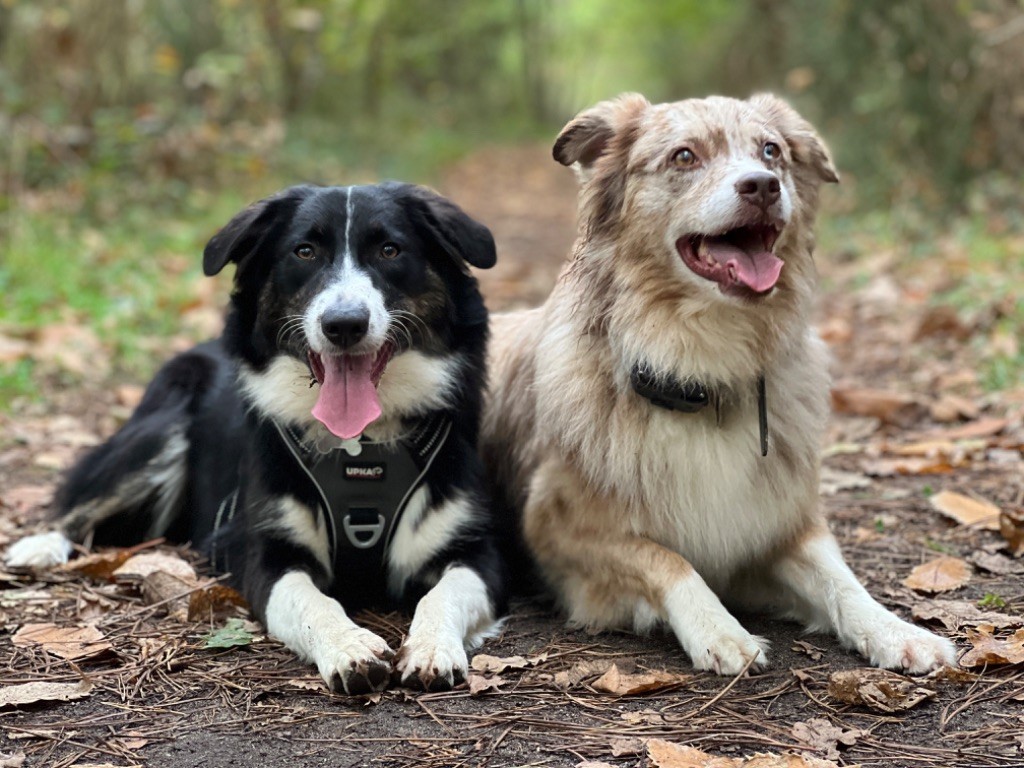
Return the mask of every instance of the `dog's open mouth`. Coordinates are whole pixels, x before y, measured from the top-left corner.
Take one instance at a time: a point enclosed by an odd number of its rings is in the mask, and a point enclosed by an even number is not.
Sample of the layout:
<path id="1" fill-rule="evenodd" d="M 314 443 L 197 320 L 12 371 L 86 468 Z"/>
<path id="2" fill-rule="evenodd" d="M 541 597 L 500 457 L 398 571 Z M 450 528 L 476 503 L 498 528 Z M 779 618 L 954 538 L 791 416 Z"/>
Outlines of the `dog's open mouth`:
<path id="1" fill-rule="evenodd" d="M 717 283 L 723 292 L 741 296 L 762 295 L 772 291 L 778 280 L 785 263 L 772 252 L 781 230 L 770 224 L 739 227 L 718 235 L 692 234 L 680 238 L 676 243 L 676 248 L 687 267 L 697 275 Z"/>
<path id="2" fill-rule="evenodd" d="M 365 428 L 382 414 L 377 389 L 382 375 L 394 352 L 394 346 L 388 341 L 376 353 L 363 355 L 322 355 L 309 351 L 309 364 L 313 375 L 320 386 L 317 402 L 312 410 L 312 415 L 324 424 L 331 433 L 343 439 L 349 439 L 361 435 Z"/>

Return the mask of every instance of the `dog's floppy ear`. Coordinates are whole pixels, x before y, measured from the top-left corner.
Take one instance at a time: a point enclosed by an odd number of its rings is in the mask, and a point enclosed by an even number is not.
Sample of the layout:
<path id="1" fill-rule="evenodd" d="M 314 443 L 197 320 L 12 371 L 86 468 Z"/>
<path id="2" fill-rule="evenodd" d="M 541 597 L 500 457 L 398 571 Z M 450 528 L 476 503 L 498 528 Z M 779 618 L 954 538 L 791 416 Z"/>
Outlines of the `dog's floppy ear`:
<path id="1" fill-rule="evenodd" d="M 459 264 L 463 262 L 478 268 L 485 269 L 493 267 L 496 262 L 496 245 L 491 231 L 485 226 L 472 218 L 450 200 L 427 188 L 414 185 L 396 185 L 404 188 L 414 204 L 420 223 L 444 251 Z"/>
<path id="2" fill-rule="evenodd" d="M 769 122 L 781 132 L 789 145 L 797 163 L 813 169 L 819 181 L 838 183 L 839 177 L 828 149 L 812 125 L 802 117 L 785 101 L 769 93 L 761 93 L 750 97 L 750 103 L 769 118 Z"/>
<path id="3" fill-rule="evenodd" d="M 306 197 L 313 188 L 308 186 L 298 186 L 288 188 L 252 204 L 237 214 L 211 238 L 204 249 L 203 260 L 203 270 L 206 277 L 218 274 L 228 262 L 240 263 L 258 248 L 277 215 L 280 204 L 285 201 L 291 200 L 296 202 Z"/>
<path id="4" fill-rule="evenodd" d="M 629 121 L 634 119 L 650 104 L 643 96 L 635 93 L 625 93 L 614 99 L 604 101 L 580 113 L 563 128 L 556 140 L 552 150 L 553 159 L 566 166 L 574 166 L 582 181 L 588 180 L 597 160 L 609 151 L 617 134 Z"/>

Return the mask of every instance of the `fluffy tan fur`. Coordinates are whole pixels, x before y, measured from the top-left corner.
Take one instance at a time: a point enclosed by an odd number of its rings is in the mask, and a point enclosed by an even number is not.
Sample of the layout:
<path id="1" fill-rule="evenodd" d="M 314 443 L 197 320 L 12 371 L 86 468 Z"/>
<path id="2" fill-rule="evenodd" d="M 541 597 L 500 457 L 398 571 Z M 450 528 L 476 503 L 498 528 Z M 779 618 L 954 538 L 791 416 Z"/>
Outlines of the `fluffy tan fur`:
<path id="1" fill-rule="evenodd" d="M 483 424 L 484 455 L 503 501 L 517 513 L 527 546 L 573 622 L 596 627 L 630 626 L 640 631 L 668 623 L 698 667 L 729 673 L 764 663 L 766 646 L 729 615 L 720 600 L 771 608 L 833 633 L 879 664 L 919 671 L 953 659 L 949 643 L 896 619 L 870 598 L 844 565 L 819 508 L 818 483 L 820 442 L 829 412 L 827 351 L 809 323 L 816 282 L 813 226 L 821 183 L 838 180 L 828 151 L 812 127 L 784 102 L 767 94 L 744 101 L 716 97 L 657 105 L 631 93 L 584 111 L 564 128 L 554 147 L 555 159 L 576 169 L 580 182 L 580 230 L 572 255 L 546 304 L 534 310 L 493 316 L 489 392 Z M 775 212 L 785 223 L 773 252 L 786 263 L 773 291 L 757 298 L 732 297 L 686 267 L 675 244 L 688 233 L 717 234 L 733 228 L 748 212 L 736 192 L 736 178 L 755 170 L 773 172 L 782 186 Z M 629 373 L 640 359 L 677 378 L 711 383 L 722 395 L 722 406 L 690 414 L 665 411 L 634 393 Z M 769 456 L 760 456 L 756 380 L 763 373 L 767 383 Z M 679 168 L 671 158 L 685 146 L 700 159 L 694 168 Z M 782 147 L 782 158 L 768 163 L 760 154 L 767 141 Z"/>

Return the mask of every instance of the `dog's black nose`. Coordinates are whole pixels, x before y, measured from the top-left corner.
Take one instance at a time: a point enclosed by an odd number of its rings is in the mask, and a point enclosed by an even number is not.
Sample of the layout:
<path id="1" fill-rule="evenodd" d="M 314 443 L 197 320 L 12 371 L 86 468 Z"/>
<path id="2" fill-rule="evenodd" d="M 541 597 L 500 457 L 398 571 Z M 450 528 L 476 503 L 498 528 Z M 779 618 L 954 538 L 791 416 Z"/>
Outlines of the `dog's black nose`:
<path id="1" fill-rule="evenodd" d="M 321 319 L 321 327 L 324 334 L 331 342 L 343 348 L 350 348 L 364 338 L 368 331 L 370 315 L 368 307 L 363 307 L 332 309 L 325 312 Z"/>
<path id="2" fill-rule="evenodd" d="M 736 182 L 735 187 L 741 198 L 765 211 L 779 200 L 781 193 L 781 187 L 778 177 L 771 173 L 765 172 L 756 172 L 745 175 Z"/>

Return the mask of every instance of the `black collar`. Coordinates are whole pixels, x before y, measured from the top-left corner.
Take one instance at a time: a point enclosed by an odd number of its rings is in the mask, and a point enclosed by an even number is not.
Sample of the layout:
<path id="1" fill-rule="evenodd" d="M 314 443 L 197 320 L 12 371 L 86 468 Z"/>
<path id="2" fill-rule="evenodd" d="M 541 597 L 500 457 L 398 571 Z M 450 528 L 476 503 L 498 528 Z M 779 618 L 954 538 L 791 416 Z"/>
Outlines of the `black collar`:
<path id="1" fill-rule="evenodd" d="M 681 381 L 671 374 L 655 372 L 647 362 L 638 362 L 633 367 L 630 377 L 631 384 L 635 392 L 660 408 L 685 413 L 696 413 L 713 404 L 720 423 L 723 396 L 719 389 L 695 380 Z M 765 385 L 765 378 L 763 374 L 758 377 L 756 385 L 758 403 L 760 442 L 761 455 L 766 457 L 768 449 L 767 414 Z"/>

